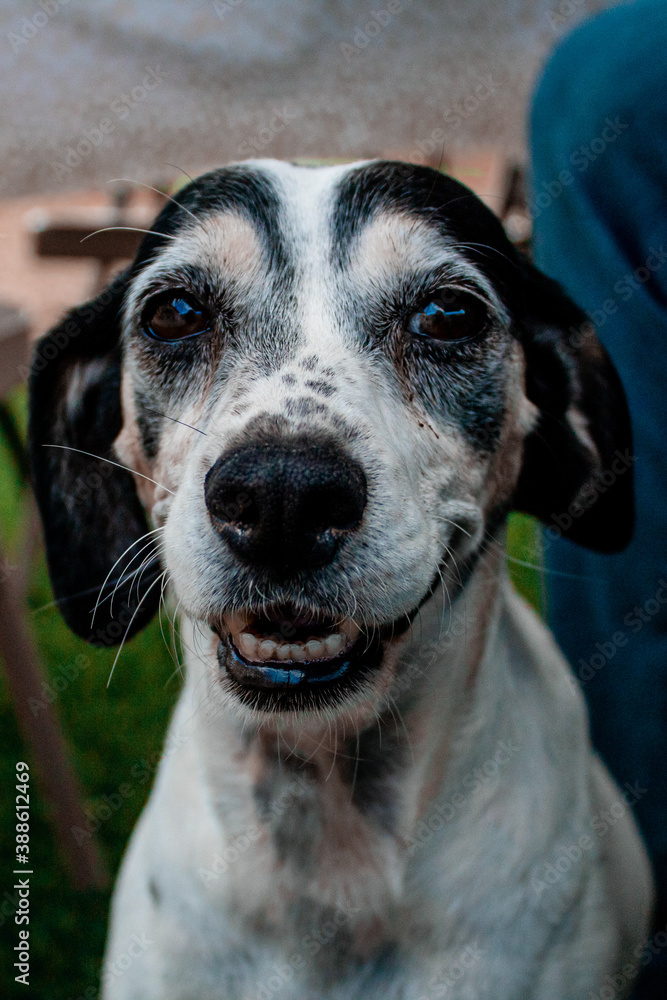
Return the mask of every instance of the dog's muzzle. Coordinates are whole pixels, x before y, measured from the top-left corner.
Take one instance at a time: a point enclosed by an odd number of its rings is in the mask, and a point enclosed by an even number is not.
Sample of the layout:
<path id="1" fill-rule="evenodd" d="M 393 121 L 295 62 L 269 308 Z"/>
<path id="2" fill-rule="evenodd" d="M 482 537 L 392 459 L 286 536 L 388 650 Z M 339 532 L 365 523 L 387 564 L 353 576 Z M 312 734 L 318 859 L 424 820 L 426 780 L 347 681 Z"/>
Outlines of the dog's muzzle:
<path id="1" fill-rule="evenodd" d="M 296 439 L 241 446 L 222 455 L 207 473 L 204 496 L 212 524 L 238 561 L 255 574 L 261 591 L 270 601 L 271 585 L 293 582 L 307 593 L 307 575 L 331 565 L 344 544 L 361 526 L 367 500 L 367 481 L 361 466 L 333 443 Z M 244 690 L 271 691 L 287 695 L 316 688 L 323 695 L 348 683 L 348 673 L 357 675 L 377 665 L 382 653 L 379 638 L 370 638 L 363 628 L 350 618 L 336 619 L 274 606 L 262 614 L 240 611 L 222 614 L 212 625 L 220 638 L 218 658 L 231 680 Z"/>

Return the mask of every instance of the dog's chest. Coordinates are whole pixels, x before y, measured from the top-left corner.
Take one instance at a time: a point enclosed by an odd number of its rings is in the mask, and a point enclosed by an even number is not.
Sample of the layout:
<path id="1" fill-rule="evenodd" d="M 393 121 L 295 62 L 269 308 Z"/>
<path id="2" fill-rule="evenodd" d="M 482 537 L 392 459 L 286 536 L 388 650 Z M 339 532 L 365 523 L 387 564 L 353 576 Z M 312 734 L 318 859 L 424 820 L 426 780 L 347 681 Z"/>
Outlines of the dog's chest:
<path id="1" fill-rule="evenodd" d="M 211 964 L 211 974 L 239 966 L 230 983 L 230 996 L 257 996 L 257 983 L 280 979 L 280 997 L 326 996 L 322 984 L 337 982 L 346 998 L 366 995 L 360 984 L 395 972 L 409 932 L 409 916 L 400 907 L 407 853 L 399 836 L 380 821 L 380 815 L 388 816 L 386 796 L 357 766 L 357 779 L 368 782 L 363 797 L 352 780 L 343 750 L 335 761 L 289 755 L 281 760 L 253 749 L 239 768 L 240 755 L 236 757 L 234 777 L 227 787 L 219 774 L 214 804 L 225 839 L 209 868 L 213 876 L 206 881 L 207 911 L 194 917 L 208 943 L 202 950 Z M 239 965 L 239 948 L 246 957 Z"/>
<path id="2" fill-rule="evenodd" d="M 390 776 L 381 772 L 368 779 L 364 772 L 365 763 L 351 762 L 342 746 L 337 756 L 288 754 L 281 757 L 255 750 L 249 757 L 247 768 L 248 780 L 242 808 L 247 828 L 256 829 L 256 838 L 248 857 L 248 872 L 236 868 L 250 912 L 259 905 L 271 922 L 282 923 L 289 932 L 298 935 L 303 921 L 313 924 L 311 908 L 334 912 L 356 952 L 367 955 L 391 931 L 382 927 L 378 914 L 390 914 L 402 890 L 406 856 L 405 846 L 396 827 L 400 810 L 399 788 L 393 786 Z M 255 892 L 249 892 L 248 879 L 254 883 Z"/>

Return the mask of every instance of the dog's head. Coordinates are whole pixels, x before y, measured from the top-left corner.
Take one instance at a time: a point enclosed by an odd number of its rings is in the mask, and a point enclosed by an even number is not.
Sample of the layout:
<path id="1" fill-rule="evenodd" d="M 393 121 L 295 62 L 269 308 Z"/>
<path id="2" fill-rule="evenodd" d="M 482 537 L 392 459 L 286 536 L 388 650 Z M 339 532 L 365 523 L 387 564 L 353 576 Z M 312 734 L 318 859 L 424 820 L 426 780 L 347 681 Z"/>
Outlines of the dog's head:
<path id="1" fill-rule="evenodd" d="M 629 420 L 620 381 L 584 314 L 513 249 L 497 220 L 467 188 L 434 170 L 387 161 L 316 170 L 268 161 L 224 168 L 197 179 L 166 205 L 130 268 L 99 298 L 71 312 L 36 348 L 31 381 L 31 439 L 35 486 L 45 528 L 51 578 L 65 618 L 76 633 L 96 643 L 113 643 L 141 628 L 154 614 L 167 577 L 183 613 L 211 629 L 211 653 L 222 685 L 245 704 L 261 711 L 332 706 L 363 697 L 382 675 L 385 658 L 444 574 L 458 581 L 513 507 L 569 527 L 569 538 L 600 551 L 615 551 L 629 541 L 633 518 L 631 472 L 607 479 L 614 462 L 631 448 Z"/>

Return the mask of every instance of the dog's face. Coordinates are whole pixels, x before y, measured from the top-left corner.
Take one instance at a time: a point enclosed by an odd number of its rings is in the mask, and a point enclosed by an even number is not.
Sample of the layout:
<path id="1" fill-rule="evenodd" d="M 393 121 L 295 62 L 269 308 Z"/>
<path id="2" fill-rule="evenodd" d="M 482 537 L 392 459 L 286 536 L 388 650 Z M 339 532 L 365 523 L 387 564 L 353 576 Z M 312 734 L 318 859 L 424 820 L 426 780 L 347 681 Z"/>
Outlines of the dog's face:
<path id="1" fill-rule="evenodd" d="M 611 364 L 582 315 L 556 288 L 516 255 L 494 216 L 462 185 L 428 168 L 377 162 L 341 168 L 308 169 L 267 161 L 222 169 L 196 180 L 164 208 L 131 267 L 103 297 L 76 311 L 37 348 L 32 381 L 32 452 L 54 586 L 73 629 L 97 642 L 123 639 L 155 613 L 165 570 L 181 610 L 208 630 L 211 657 L 226 691 L 255 712 L 309 711 L 361 703 L 390 683 L 396 645 L 425 601 L 442 580 L 454 591 L 513 505 L 547 519 L 579 501 L 572 537 L 597 549 L 615 549 L 628 540 L 633 516 L 629 476 L 588 503 L 597 476 L 630 441 L 624 398 Z M 80 451 L 111 459 L 133 471 L 102 465 Z M 114 630 L 109 595 L 116 586 L 115 611 L 125 613 Z M 107 575 L 92 628 L 88 611 Z M 93 473 L 101 482 L 85 492 Z"/>

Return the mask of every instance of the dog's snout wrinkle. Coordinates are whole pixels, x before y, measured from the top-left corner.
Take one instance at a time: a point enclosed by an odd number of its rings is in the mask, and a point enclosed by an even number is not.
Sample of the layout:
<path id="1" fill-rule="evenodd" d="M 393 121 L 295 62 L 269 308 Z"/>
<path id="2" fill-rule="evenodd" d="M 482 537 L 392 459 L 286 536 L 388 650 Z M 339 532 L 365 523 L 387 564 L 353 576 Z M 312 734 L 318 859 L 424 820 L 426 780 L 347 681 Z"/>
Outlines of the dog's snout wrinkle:
<path id="1" fill-rule="evenodd" d="M 366 478 L 360 465 L 334 444 L 300 440 L 246 445 L 221 456 L 208 472 L 205 485 L 205 500 L 213 524 L 237 557 L 247 564 L 270 571 L 273 575 L 283 577 L 300 571 L 317 569 L 331 562 L 343 541 L 360 526 L 368 496 Z"/>

